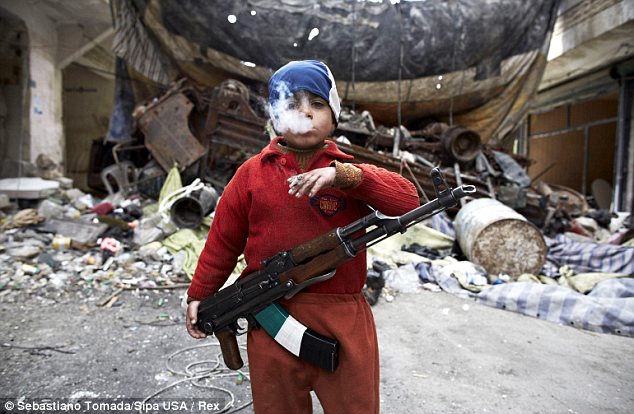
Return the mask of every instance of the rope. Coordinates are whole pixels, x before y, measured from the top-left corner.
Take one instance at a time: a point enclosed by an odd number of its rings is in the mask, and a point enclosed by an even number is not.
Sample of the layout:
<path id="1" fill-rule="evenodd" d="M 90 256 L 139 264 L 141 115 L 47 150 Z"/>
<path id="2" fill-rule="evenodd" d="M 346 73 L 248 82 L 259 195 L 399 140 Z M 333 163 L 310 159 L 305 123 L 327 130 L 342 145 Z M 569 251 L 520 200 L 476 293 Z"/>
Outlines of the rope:
<path id="1" fill-rule="evenodd" d="M 221 357 L 222 353 L 217 352 L 215 360 L 199 360 L 186 365 L 182 371 L 172 367 L 170 363 L 175 356 L 194 350 L 203 348 L 207 348 L 220 345 L 217 340 L 211 343 L 183 348 L 169 355 L 166 360 L 166 369 L 172 374 L 184 377 L 158 390 L 147 397 L 143 400 L 142 405 L 164 392 L 182 383 L 189 382 L 195 387 L 218 391 L 229 396 L 229 402 L 217 413 L 225 413 L 229 414 L 238 412 L 252 404 L 252 399 L 239 406 L 234 407 L 235 399 L 235 395 L 228 389 L 212 384 L 204 384 L 200 382 L 203 380 L 213 381 L 215 379 L 236 376 L 250 381 L 249 373 L 242 370 L 233 371 L 227 368 L 222 361 Z M 208 364 L 212 367 L 209 368 L 196 368 Z M 242 344 L 238 348 L 247 349 Z"/>
<path id="2" fill-rule="evenodd" d="M 353 99 L 352 102 L 352 111 L 355 112 L 356 101 L 355 86 L 356 64 L 357 57 L 356 48 L 356 4 L 357 0 L 352 0 L 352 52 L 351 67 L 352 71 L 351 76 L 351 82 Z"/>
<path id="3" fill-rule="evenodd" d="M 397 125 L 394 138 L 394 143 L 392 153 L 392 157 L 398 157 L 400 151 L 401 129 L 402 120 L 401 117 L 401 85 L 402 79 L 403 57 L 404 52 L 403 37 L 403 28 L 400 2 L 394 5 L 398 13 L 399 33 L 399 63 L 398 70 L 397 93 L 398 97 L 397 104 Z"/>

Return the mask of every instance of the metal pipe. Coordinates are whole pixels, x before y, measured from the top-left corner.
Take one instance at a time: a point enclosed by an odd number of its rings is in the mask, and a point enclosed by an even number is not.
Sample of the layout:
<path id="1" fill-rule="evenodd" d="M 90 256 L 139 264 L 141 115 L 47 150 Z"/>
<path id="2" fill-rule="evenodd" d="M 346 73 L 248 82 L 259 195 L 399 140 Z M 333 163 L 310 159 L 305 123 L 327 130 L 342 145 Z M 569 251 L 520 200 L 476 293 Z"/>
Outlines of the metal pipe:
<path id="1" fill-rule="evenodd" d="M 632 96 L 634 88 L 634 81 L 620 77 L 619 82 L 620 86 L 617 131 L 617 138 L 615 154 L 614 183 L 612 197 L 612 211 L 624 211 L 628 208 L 625 206 L 624 185 L 627 180 L 627 168 L 628 148 L 631 138 L 631 128 Z"/>
<path id="2" fill-rule="evenodd" d="M 617 122 L 619 118 L 617 117 L 612 117 L 601 120 L 595 121 L 581 125 L 576 126 L 542 133 L 537 133 L 527 136 L 531 139 L 541 138 L 553 136 L 560 135 L 564 133 L 571 132 L 579 130 L 586 128 L 590 128 L 611 123 Z"/>
<path id="3" fill-rule="evenodd" d="M 355 65 L 356 61 L 356 5 L 357 0 L 353 0 L 352 3 L 352 55 L 351 70 L 352 68 L 351 81 L 352 93 L 353 97 L 352 102 L 352 108 L 351 106 L 352 111 L 355 111 L 356 96 L 355 93 L 355 75 L 356 69 Z"/>
<path id="4" fill-rule="evenodd" d="M 588 168 L 589 153 L 589 127 L 584 128 L 584 139 L 583 156 L 582 175 L 581 192 L 583 196 L 586 196 Z"/>

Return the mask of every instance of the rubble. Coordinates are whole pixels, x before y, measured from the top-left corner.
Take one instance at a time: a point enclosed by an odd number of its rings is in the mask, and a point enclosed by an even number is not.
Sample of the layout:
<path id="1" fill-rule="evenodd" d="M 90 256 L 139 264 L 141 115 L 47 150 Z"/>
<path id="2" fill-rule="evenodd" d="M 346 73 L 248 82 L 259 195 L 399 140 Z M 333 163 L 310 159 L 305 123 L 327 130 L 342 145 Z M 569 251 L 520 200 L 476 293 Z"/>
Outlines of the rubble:
<path id="1" fill-rule="evenodd" d="M 0 301 L 15 302 L 25 295 L 35 295 L 52 300 L 78 300 L 102 306 L 118 306 L 120 293 L 127 290 L 185 288 L 189 282 L 223 188 L 241 163 L 267 145 L 273 132 L 267 123 L 264 99 L 236 80 L 228 80 L 215 89 L 201 89 L 182 80 L 160 97 L 139 106 L 134 113 L 136 129 L 133 142 L 102 146 L 91 156 L 91 173 L 87 180 L 96 192 L 88 194 L 72 186 L 44 156 L 37 160 L 41 175 L 54 179 L 30 178 L 0 180 Z M 412 131 L 376 125 L 368 111 L 358 114 L 346 108 L 335 133 L 340 150 L 355 157 L 355 162 L 371 163 L 402 174 L 416 184 L 422 203 L 436 197 L 429 171 L 439 165 L 450 187 L 466 184 L 476 186 L 474 198 L 485 199 L 513 212 L 493 219 L 489 224 L 497 229 L 475 255 L 472 245 L 483 234 L 470 233 L 459 217 L 453 218 L 458 209 L 432 217 L 402 236 L 395 236 L 368 250 L 368 281 L 364 292 L 371 305 L 380 300 L 392 301 L 401 292 L 442 289 L 463 297 L 490 298 L 500 286 L 527 283 L 541 284 L 591 294 L 595 286 L 618 279 L 626 281 L 634 272 L 634 233 L 629 216 L 612 214 L 593 205 L 575 190 L 543 182 L 532 183 L 524 171 L 531 160 L 482 143 L 478 134 L 460 126 L 433 122 Z M 537 260 L 526 259 L 532 239 L 535 243 Z M 497 246 L 501 240 L 516 240 L 508 251 Z M 234 278 L 244 268 L 242 261 L 234 272 Z M 615 326 L 592 328 L 616 331 Z M 101 166 L 100 159 L 115 161 Z M 602 263 L 603 256 L 609 260 L 609 266 Z"/>
<path id="2" fill-rule="evenodd" d="M 76 189 L 66 191 L 59 189 L 47 198 L 40 201 L 38 209 L 23 209 L 5 219 L 0 237 L 0 301 L 15 302 L 25 295 L 34 295 L 52 300 L 79 300 L 87 302 L 95 302 L 119 289 L 144 289 L 186 287 L 189 281 L 184 271 L 182 254 L 176 251 L 173 256 L 160 241 L 139 244 L 134 241 L 143 237 L 135 237 L 135 233 L 142 233 L 145 228 L 133 225 L 144 216 L 138 204 L 145 203 L 147 207 L 156 204 L 151 200 L 125 199 L 115 203 L 91 198 L 81 209 L 77 209 L 79 200 L 88 201 L 84 193 Z M 167 233 L 174 233 L 177 229 L 173 224 Z"/>

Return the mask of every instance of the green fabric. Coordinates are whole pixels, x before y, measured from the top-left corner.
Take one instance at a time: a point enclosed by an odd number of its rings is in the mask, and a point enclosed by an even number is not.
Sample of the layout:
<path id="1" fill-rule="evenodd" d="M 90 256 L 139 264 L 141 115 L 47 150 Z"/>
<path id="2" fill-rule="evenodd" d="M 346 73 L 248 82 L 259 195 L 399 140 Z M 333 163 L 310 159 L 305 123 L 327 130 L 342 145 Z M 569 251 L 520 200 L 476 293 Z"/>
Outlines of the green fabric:
<path id="1" fill-rule="evenodd" d="M 558 283 L 554 278 L 542 275 L 539 275 L 538 277 L 540 281 L 544 284 L 551 285 L 558 285 Z"/>
<path id="2" fill-rule="evenodd" d="M 409 263 L 416 263 L 425 259 L 418 254 L 402 251 L 401 246 L 415 243 L 438 250 L 447 250 L 451 249 L 454 239 L 421 223 L 411 227 L 404 233 L 394 235 L 369 248 L 367 252 L 368 267 L 371 267 L 373 257 L 377 258 L 393 266 L 396 266 Z"/>
<path id="3" fill-rule="evenodd" d="M 163 244 L 172 255 L 181 250 L 186 251 L 186 256 L 183 268 L 184 271 L 191 280 L 197 265 L 198 259 L 201 253 L 205 243 L 205 240 L 198 237 L 195 232 L 190 229 L 182 229 L 163 240 Z"/>
<path id="4" fill-rule="evenodd" d="M 446 269 L 446 267 L 451 266 L 450 272 L 451 276 L 455 278 L 459 283 L 463 289 L 471 291 L 471 292 L 478 293 L 485 289 L 490 287 L 490 284 L 482 285 L 476 285 L 468 283 L 467 276 L 465 272 L 461 267 L 458 260 L 451 256 L 447 256 L 443 258 L 431 261 L 432 265 L 433 266 L 445 268 L 444 271 L 447 273 L 450 271 Z M 467 267 L 471 267 L 470 262 Z"/>
<path id="5" fill-rule="evenodd" d="M 211 225 L 213 218 L 210 214 L 202 219 L 201 226 L 202 227 L 206 227 L 207 233 Z"/>
<path id="6" fill-rule="evenodd" d="M 464 272 L 455 270 L 450 274 L 456 278 L 463 289 L 468 290 L 475 293 L 479 293 L 483 290 L 492 286 L 490 284 L 480 285 L 476 285 L 468 283 L 467 276 Z"/>
<path id="7" fill-rule="evenodd" d="M 144 218 L 150 216 L 158 211 L 159 204 L 157 203 L 151 203 L 153 204 L 146 205 L 146 206 L 142 208 L 143 216 Z"/>
<path id="8" fill-rule="evenodd" d="M 455 263 L 459 262 L 460 261 L 451 256 L 445 256 L 444 258 L 438 259 L 431 261 L 434 266 L 444 267 L 445 266 Z"/>
<path id="9" fill-rule="evenodd" d="M 542 283 L 540 279 L 536 276 L 532 274 L 527 273 L 523 273 L 525 274 L 521 274 L 517 279 L 516 282 L 530 282 L 540 284 Z"/>
<path id="10" fill-rule="evenodd" d="M 273 303 L 255 315 L 255 317 L 258 322 L 271 337 L 275 338 L 277 334 L 286 321 L 289 315 L 287 311 L 282 306 L 277 303 Z"/>
<path id="11" fill-rule="evenodd" d="M 490 287 L 492 285 L 473 285 L 468 283 L 467 281 L 467 277 L 464 273 L 460 272 L 453 272 L 452 275 L 456 278 L 463 289 L 468 290 L 475 293 L 478 293 L 485 289 Z"/>
<path id="12" fill-rule="evenodd" d="M 604 280 L 615 278 L 624 277 L 630 277 L 626 274 L 612 273 L 602 273 L 594 272 L 592 273 L 584 273 L 575 275 L 567 278 L 570 285 L 573 289 L 583 294 L 590 292 L 594 288 L 596 284 Z"/>
<path id="13" fill-rule="evenodd" d="M 569 278 L 573 276 L 574 272 L 569 266 L 565 265 L 561 267 L 560 266 L 559 272 L 561 276 L 558 279 L 558 284 L 561 286 L 569 288 L 569 289 L 573 289 L 573 288 L 569 281 Z"/>
<path id="14" fill-rule="evenodd" d="M 630 275 L 619 273 L 606 273 L 596 272 L 575 274 L 573 270 L 568 266 L 562 266 L 559 270 L 561 275 L 558 281 L 559 285 L 567 287 L 583 294 L 590 292 L 596 285 L 598 283 L 604 280 L 623 277 L 629 277 Z"/>
<path id="15" fill-rule="evenodd" d="M 232 272 L 232 276 L 239 276 L 246 267 L 247 266 L 246 261 L 243 254 L 242 253 L 239 257 L 235 267 L 233 271 Z"/>
<path id="16" fill-rule="evenodd" d="M 171 194 L 175 191 L 183 187 L 183 186 L 180 174 L 176 166 L 171 168 L 161 189 L 158 202 L 159 204 L 163 201 L 165 197 Z"/>

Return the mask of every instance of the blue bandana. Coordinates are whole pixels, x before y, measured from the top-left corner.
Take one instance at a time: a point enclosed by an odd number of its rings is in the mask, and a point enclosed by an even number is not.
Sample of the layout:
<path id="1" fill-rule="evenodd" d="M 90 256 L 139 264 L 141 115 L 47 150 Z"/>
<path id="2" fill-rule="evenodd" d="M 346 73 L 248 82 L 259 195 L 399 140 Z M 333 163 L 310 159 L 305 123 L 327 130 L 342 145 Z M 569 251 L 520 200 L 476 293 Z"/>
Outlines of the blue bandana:
<path id="1" fill-rule="evenodd" d="M 269 103 L 271 107 L 275 107 L 275 104 L 280 100 L 285 100 L 291 98 L 297 91 L 307 91 L 319 96 L 328 102 L 336 119 L 338 119 L 340 111 L 340 102 L 333 76 L 328 67 L 322 62 L 314 60 L 306 60 L 302 61 L 292 61 L 287 64 L 276 71 L 269 81 Z"/>

